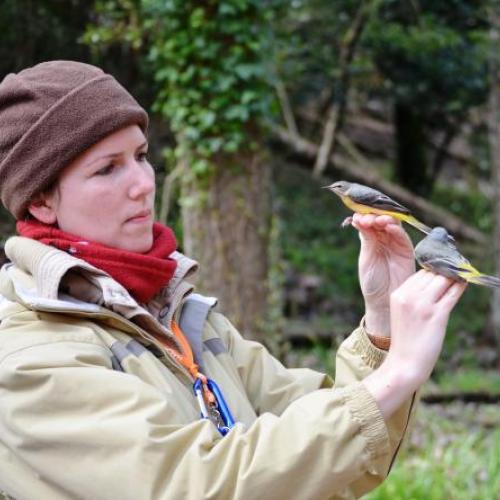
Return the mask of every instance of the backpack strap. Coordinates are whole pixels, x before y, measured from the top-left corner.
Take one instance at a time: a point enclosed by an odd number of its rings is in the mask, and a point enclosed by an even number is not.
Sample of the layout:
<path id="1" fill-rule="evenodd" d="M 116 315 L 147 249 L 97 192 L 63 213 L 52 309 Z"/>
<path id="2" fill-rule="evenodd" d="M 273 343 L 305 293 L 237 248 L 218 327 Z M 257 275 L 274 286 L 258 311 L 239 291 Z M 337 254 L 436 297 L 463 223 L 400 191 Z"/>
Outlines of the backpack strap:
<path id="1" fill-rule="evenodd" d="M 179 322 L 179 326 L 187 339 L 192 349 L 194 360 L 198 366 L 200 371 L 204 372 L 202 353 L 203 350 L 202 335 L 204 324 L 210 311 L 217 303 L 216 297 L 207 297 L 193 292 L 185 301 L 182 308 Z"/>

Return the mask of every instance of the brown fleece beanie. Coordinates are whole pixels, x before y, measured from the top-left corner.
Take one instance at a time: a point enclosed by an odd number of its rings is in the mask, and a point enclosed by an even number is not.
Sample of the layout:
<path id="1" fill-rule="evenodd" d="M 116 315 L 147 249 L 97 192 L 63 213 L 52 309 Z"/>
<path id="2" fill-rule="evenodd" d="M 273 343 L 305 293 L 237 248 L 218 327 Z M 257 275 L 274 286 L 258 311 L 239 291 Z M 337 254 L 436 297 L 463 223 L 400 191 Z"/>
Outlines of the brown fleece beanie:
<path id="1" fill-rule="evenodd" d="M 18 219 L 23 219 L 27 213 L 27 207 L 35 195 L 44 191 L 50 187 L 64 168 L 79 155 L 109 134 L 129 125 L 137 123 L 145 133 L 148 123 L 148 115 L 129 93 L 110 75 L 91 65 L 70 61 L 51 61 L 39 64 L 15 74 L 8 74 L 0 84 L 0 195 L 3 205 Z"/>

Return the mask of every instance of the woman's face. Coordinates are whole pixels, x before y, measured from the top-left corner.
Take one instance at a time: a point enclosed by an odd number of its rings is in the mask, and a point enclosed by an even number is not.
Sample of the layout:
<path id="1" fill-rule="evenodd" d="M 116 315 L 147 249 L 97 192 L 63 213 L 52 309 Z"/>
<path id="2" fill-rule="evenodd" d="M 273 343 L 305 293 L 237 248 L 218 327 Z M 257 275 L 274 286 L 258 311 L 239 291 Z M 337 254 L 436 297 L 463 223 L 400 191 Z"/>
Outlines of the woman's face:
<path id="1" fill-rule="evenodd" d="M 57 224 L 61 230 L 111 247 L 142 253 L 146 252 L 151 248 L 153 241 L 153 216 L 155 188 L 154 171 L 147 159 L 147 140 L 138 125 L 131 125 L 108 136 L 90 148 L 71 163 L 60 175 L 57 186 L 49 193 L 42 195 L 42 199 L 30 206 L 29 211 L 38 219 L 47 224 Z"/>

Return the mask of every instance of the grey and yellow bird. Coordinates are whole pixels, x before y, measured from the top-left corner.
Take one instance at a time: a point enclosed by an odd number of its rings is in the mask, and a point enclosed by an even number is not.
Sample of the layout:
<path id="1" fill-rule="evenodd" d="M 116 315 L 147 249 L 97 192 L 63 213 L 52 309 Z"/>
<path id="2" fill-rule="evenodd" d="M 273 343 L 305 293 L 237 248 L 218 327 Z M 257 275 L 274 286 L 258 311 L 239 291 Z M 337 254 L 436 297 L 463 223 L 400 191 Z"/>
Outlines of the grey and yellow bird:
<path id="1" fill-rule="evenodd" d="M 465 281 L 476 284 L 492 287 L 500 287 L 500 278 L 484 274 L 475 269 L 471 264 L 458 250 L 454 243 L 451 241 L 450 236 L 446 229 L 441 227 L 436 227 L 431 230 L 429 235 L 419 242 L 415 248 L 415 257 L 417 261 L 423 268 L 433 272 L 453 279 L 457 281 Z"/>
<path id="2" fill-rule="evenodd" d="M 417 220 L 411 213 L 410 210 L 383 193 L 377 190 L 364 185 L 343 181 L 337 181 L 330 185 L 324 187 L 339 196 L 345 205 L 354 212 L 365 214 L 388 215 L 405 222 L 425 233 L 429 235 L 431 228 Z M 350 224 L 351 218 L 347 218 L 342 225 Z"/>

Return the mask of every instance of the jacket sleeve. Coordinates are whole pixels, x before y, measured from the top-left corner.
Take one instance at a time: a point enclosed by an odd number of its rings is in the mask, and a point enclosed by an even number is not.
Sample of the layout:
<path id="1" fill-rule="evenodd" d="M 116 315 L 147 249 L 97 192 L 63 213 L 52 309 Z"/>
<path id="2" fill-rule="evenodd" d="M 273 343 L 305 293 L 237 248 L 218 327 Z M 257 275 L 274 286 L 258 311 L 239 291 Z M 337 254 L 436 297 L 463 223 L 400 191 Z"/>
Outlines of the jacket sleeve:
<path id="1" fill-rule="evenodd" d="M 111 370 L 108 350 L 99 344 L 67 339 L 63 325 L 58 325 L 61 342 L 43 343 L 19 349 L 0 360 L 0 436 L 4 449 L 13 450 L 24 466 L 34 471 L 37 480 L 57 491 L 57 498 L 130 499 L 263 499 L 272 491 L 275 497 L 319 499 L 352 494 L 351 485 L 371 472 L 379 461 L 388 461 L 390 440 L 376 404 L 361 384 L 356 382 L 334 390 L 320 389 L 297 397 L 279 415 L 264 411 L 248 429 L 239 424 L 223 439 L 211 423 L 201 420 L 186 424 L 169 395 L 131 375 Z M 23 482 L 10 478 L 8 493 L 19 499 L 26 498 Z"/>
<path id="2" fill-rule="evenodd" d="M 363 379 L 375 370 L 383 361 L 387 355 L 386 351 L 378 349 L 371 343 L 363 326 L 359 326 L 341 345 L 336 355 L 336 370 L 335 387 L 340 388 L 348 387 Z M 389 420 L 385 422 L 389 441 L 389 452 L 387 456 L 381 458 L 373 463 L 368 474 L 352 482 L 350 488 L 357 497 L 376 487 L 388 474 L 400 449 L 413 417 L 418 394 L 414 394 L 411 398 L 404 402 L 402 406 L 395 412 Z"/>
<path id="3" fill-rule="evenodd" d="M 349 484 L 349 493 L 357 497 L 376 487 L 387 476 L 400 448 L 411 419 L 415 405 L 415 395 L 403 404 L 389 420 L 385 422 L 374 399 L 360 382 L 384 362 L 387 352 L 373 346 L 362 323 L 341 345 L 336 354 L 336 374 L 332 392 L 337 393 L 344 391 L 349 395 L 345 400 L 346 405 L 354 419 L 371 425 L 377 430 L 376 445 L 381 447 L 377 459 L 373 460 L 361 475 Z M 311 370 L 287 369 L 267 352 L 261 344 L 243 339 L 226 318 L 227 323 L 225 336 L 232 354 L 236 360 L 241 377 L 252 400 L 253 405 L 261 412 L 270 412 L 280 415 L 290 402 L 314 390 L 331 386 L 331 381 L 329 377 Z"/>

